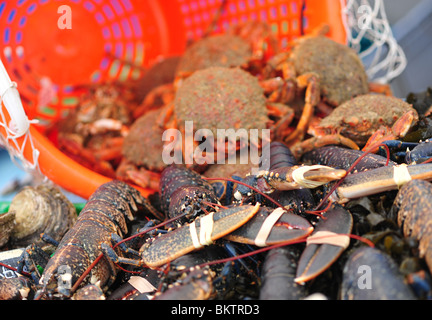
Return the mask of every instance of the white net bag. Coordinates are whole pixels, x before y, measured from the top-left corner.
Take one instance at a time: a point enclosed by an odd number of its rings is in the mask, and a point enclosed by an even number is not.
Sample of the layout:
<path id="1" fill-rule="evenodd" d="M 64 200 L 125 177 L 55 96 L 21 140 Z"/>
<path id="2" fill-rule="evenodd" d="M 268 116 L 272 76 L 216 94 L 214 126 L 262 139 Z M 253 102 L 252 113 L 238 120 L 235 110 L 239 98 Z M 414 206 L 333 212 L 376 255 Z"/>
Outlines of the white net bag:
<path id="1" fill-rule="evenodd" d="M 18 167 L 31 174 L 36 178 L 42 178 L 43 176 L 38 165 L 39 152 L 34 146 L 33 139 L 29 129 L 31 123 L 35 123 L 35 120 L 29 120 L 26 115 L 18 92 L 16 83 L 12 82 L 1 60 L 0 61 L 0 114 L 0 128 L 5 133 L 0 136 L 0 147 L 7 150 L 13 163 Z M 26 153 L 31 154 L 26 159 L 24 155 Z"/>
<path id="2" fill-rule="evenodd" d="M 347 35 L 347 44 L 357 51 L 365 66 L 369 80 L 383 84 L 387 84 L 393 79 L 402 73 L 405 68 L 407 63 L 405 55 L 402 49 L 398 44 L 392 33 L 385 11 L 383 0 L 341 0 L 342 8 L 342 19 Z"/>

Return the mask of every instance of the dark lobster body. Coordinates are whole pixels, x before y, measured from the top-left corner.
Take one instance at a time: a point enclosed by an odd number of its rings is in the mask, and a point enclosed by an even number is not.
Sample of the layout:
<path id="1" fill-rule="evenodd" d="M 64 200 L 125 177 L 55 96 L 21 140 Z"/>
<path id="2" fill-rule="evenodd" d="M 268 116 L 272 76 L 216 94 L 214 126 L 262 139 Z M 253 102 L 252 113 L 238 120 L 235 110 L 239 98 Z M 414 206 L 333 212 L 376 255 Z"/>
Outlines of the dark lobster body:
<path id="1" fill-rule="evenodd" d="M 291 167 L 299 164 L 289 148 L 283 143 L 279 142 L 271 142 L 270 147 L 270 168 L 268 169 L 273 170 L 282 167 Z"/>
<path id="2" fill-rule="evenodd" d="M 72 285 L 85 271 L 101 253 L 100 248 L 101 243 L 111 244 L 111 234 L 115 233 L 122 237 L 128 232 L 126 216 L 130 221 L 139 210 L 138 204 L 151 206 L 146 199 L 135 189 L 120 181 L 111 181 L 99 187 L 91 197 L 81 212 L 76 223 L 66 234 L 61 241 L 54 255 L 49 261 L 39 282 L 43 290 L 53 290 L 57 285 L 59 267 L 65 267 L 70 268 Z M 102 258 L 92 270 L 83 283 L 87 283 L 91 279 L 100 281 L 100 286 L 106 289 L 114 280 L 118 270 L 112 262 Z"/>
<path id="3" fill-rule="evenodd" d="M 413 300 L 415 297 L 409 286 L 405 283 L 397 265 L 389 255 L 377 249 L 369 247 L 360 247 L 351 253 L 344 267 L 341 288 L 341 300 Z"/>
<path id="4" fill-rule="evenodd" d="M 326 147 L 321 147 L 308 152 L 303 155 L 302 160 L 305 163 L 324 165 L 342 169 L 348 170 L 351 166 L 360 156 L 364 155 L 365 152 L 358 150 L 351 149 L 335 146 L 324 146 Z M 365 155 L 353 169 L 352 172 L 360 172 L 381 167 L 386 166 L 387 160 L 385 157 L 375 154 L 370 153 L 370 154 Z M 394 161 L 389 161 L 388 165 L 391 166 L 395 165 Z"/>
<path id="5" fill-rule="evenodd" d="M 407 164 L 417 163 L 421 163 L 431 158 L 432 152 L 432 141 L 426 140 L 428 141 L 422 142 L 420 143 L 411 150 L 406 152 L 405 160 Z"/>
<path id="6" fill-rule="evenodd" d="M 313 196 L 310 190 L 306 188 L 301 189 L 290 190 L 286 191 L 278 190 L 269 195 L 275 200 L 285 207 L 294 209 L 297 213 L 304 213 L 304 211 L 312 208 L 315 204 Z M 270 146 L 270 171 L 285 167 L 292 167 L 298 165 L 298 163 L 291 151 L 286 145 L 280 142 L 272 142 Z"/>
<path id="7" fill-rule="evenodd" d="M 432 271 L 432 214 L 430 199 L 432 192 L 432 183 L 424 180 L 413 180 L 401 187 L 395 199 L 392 209 L 393 214 L 397 213 L 397 222 L 406 237 L 414 237 L 419 243 L 419 253 L 420 257 L 425 259 L 430 271 Z"/>
<path id="8" fill-rule="evenodd" d="M 213 188 L 208 182 L 201 178 L 199 174 L 183 166 L 172 165 L 164 169 L 161 175 L 160 184 L 160 194 L 162 211 L 168 214 L 168 218 L 173 218 L 181 214 L 185 214 L 185 219 L 181 219 L 180 222 L 185 222 L 193 220 L 197 216 L 205 212 L 206 208 L 210 208 L 201 202 L 217 203 L 218 201 Z"/>
<path id="9" fill-rule="evenodd" d="M 262 300 L 298 300 L 306 296 L 306 287 L 295 282 L 297 264 L 300 254 L 299 248 L 292 246 L 286 246 L 277 248 L 271 249 L 266 256 L 262 270 L 262 284 L 259 297 Z"/>

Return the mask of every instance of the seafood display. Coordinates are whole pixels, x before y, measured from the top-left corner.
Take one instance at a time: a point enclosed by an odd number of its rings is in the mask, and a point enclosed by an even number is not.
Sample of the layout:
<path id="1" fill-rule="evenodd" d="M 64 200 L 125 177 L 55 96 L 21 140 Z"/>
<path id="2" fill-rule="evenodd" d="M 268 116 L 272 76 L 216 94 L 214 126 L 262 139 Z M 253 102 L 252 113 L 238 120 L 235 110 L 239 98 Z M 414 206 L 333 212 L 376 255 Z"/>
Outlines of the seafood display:
<path id="1" fill-rule="evenodd" d="M 431 125 L 428 109 L 415 107 L 409 101 L 391 96 L 388 88 L 368 83 L 362 62 L 353 50 L 326 37 L 326 27 L 291 42 L 285 51 L 272 44 L 268 26 L 246 24 L 244 28 L 232 29 L 223 34 L 210 34 L 191 44 L 182 56 L 170 57 L 166 64 L 159 60 L 141 80 L 129 86 L 112 83 L 89 89 L 74 111 L 49 133 L 54 143 L 78 162 L 110 178 L 96 190 L 79 213 L 61 192 L 51 185 L 24 188 L 13 200 L 7 212 L 0 214 L 0 248 L 4 251 L 19 248 L 23 250 L 17 268 L 9 266 L 19 277 L 0 279 L 0 299 L 145 300 L 185 299 L 189 300 L 222 299 L 302 300 L 320 296 L 330 300 L 432 299 L 432 220 L 431 211 L 432 179 L 431 148 L 426 129 Z M 270 131 L 271 142 L 263 138 L 242 140 L 236 133 L 234 141 L 219 132 L 246 130 Z M 180 163 L 167 163 L 166 146 L 173 147 L 169 155 L 180 153 Z M 251 149 L 259 150 L 259 170 L 253 170 Z M 163 138 L 168 129 L 179 134 L 170 142 Z M 243 150 L 249 150 L 247 163 L 239 163 Z M 153 190 L 145 197 L 136 186 Z"/>

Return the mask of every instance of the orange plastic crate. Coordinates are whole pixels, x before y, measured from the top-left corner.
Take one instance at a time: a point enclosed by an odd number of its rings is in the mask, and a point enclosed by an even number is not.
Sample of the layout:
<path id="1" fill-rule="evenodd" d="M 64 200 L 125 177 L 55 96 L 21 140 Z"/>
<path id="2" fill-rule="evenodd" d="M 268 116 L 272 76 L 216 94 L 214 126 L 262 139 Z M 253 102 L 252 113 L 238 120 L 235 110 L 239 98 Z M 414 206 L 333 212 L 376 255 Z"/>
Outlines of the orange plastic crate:
<path id="1" fill-rule="evenodd" d="M 88 198 L 99 185 L 110 179 L 92 171 L 73 161 L 57 149 L 43 134 L 46 125 L 64 116 L 77 102 L 77 92 L 72 88 L 76 85 L 101 82 L 114 79 L 125 80 L 139 77 L 141 71 L 123 62 L 127 61 L 147 67 L 159 57 L 182 53 L 189 39 L 200 39 L 223 0 L 73 0 L 60 2 L 52 0 L 0 0 L 0 40 L 2 44 L 1 58 L 12 80 L 16 81 L 28 118 L 40 120 L 39 126 L 31 125 L 30 129 L 36 148 L 40 151 L 39 164 L 43 174 L 64 188 L 84 198 Z M 339 0 L 311 0 L 305 1 L 285 0 L 230 0 L 218 24 L 218 31 L 222 32 L 232 25 L 251 20 L 259 20 L 269 22 L 283 49 L 291 39 L 301 36 L 301 12 L 304 1 L 303 29 L 306 34 L 324 22 L 330 25 L 330 38 L 345 44 L 345 33 L 341 16 L 341 5 Z M 47 105 L 38 105 L 38 96 L 41 77 L 48 77 L 55 85 L 57 100 Z M 70 7 L 71 29 L 59 27 L 66 21 L 61 19 L 66 12 L 58 9 L 62 4 Z M 32 157 L 31 148 L 25 147 L 24 154 L 28 160 Z M 141 190 L 145 195 L 152 190 Z"/>

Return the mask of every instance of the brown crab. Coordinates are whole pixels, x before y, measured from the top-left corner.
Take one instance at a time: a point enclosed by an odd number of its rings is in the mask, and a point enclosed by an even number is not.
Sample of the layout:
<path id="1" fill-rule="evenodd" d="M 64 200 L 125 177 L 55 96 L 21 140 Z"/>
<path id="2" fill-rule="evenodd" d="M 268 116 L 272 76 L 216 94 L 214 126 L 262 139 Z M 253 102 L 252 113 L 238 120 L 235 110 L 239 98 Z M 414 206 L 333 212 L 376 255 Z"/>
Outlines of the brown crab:
<path id="1" fill-rule="evenodd" d="M 180 56 L 171 57 L 164 59 L 160 62 L 155 63 L 138 83 L 140 90 L 137 90 L 137 95 L 141 97 L 142 103 L 138 106 L 134 112 L 134 117 L 137 118 L 149 110 L 171 103 L 174 99 L 177 88 L 181 85 L 182 81 L 196 71 L 216 66 L 225 67 L 241 67 L 245 69 L 262 68 L 263 62 L 259 63 L 260 67 L 257 67 L 258 61 L 264 61 L 264 45 L 269 37 L 269 26 L 261 22 L 253 27 L 249 24 L 242 24 L 231 28 L 225 33 L 208 35 L 194 42 L 186 48 L 185 52 Z"/>
<path id="2" fill-rule="evenodd" d="M 181 57 L 180 55 L 176 55 L 158 59 L 147 69 L 142 77 L 132 82 L 131 86 L 133 87 L 135 96 L 138 102 L 138 106 L 133 111 L 133 118 L 137 119 L 148 111 L 154 109 L 160 108 L 169 103 L 173 100 L 175 92 L 174 87 L 175 73 Z"/>
<path id="3" fill-rule="evenodd" d="M 310 128 L 309 132 L 317 137 L 305 140 L 293 147 L 294 153 L 298 156 L 314 147 L 320 146 L 331 143 L 338 143 L 334 137 L 339 137 L 340 143 L 356 149 L 360 146 L 364 147 L 364 151 L 370 146 L 386 140 L 402 138 L 418 122 L 418 113 L 411 105 L 398 98 L 374 93 L 369 93 L 349 100 L 336 107 L 331 114 L 321 120 L 319 124 L 314 128 Z"/>
<path id="4" fill-rule="evenodd" d="M 226 34 L 220 34 L 207 37 L 195 42 L 189 47 L 187 48 L 179 62 L 176 73 L 178 77 L 189 75 L 198 70 L 205 69 L 209 67 L 238 67 L 246 64 L 253 53 L 251 47 L 245 40 L 238 36 Z"/>
<path id="5" fill-rule="evenodd" d="M 257 21 L 249 21 L 231 26 L 225 33 L 213 34 L 205 37 L 191 44 L 184 53 L 179 63 L 177 70 L 177 77 L 181 78 L 189 75 L 198 70 L 204 69 L 217 66 L 224 67 L 241 67 L 249 70 L 251 69 L 262 68 L 264 63 L 269 55 L 274 54 L 279 51 L 277 41 L 268 23 Z"/>
<path id="6" fill-rule="evenodd" d="M 133 183 L 144 188 L 149 188 L 155 190 L 159 189 L 159 181 L 160 173 L 166 166 L 162 157 L 164 143 L 162 139 L 164 129 L 159 124 L 161 114 L 164 114 L 167 107 L 151 110 L 146 113 L 139 118 L 131 125 L 129 133 L 124 139 L 121 153 L 123 157 L 121 162 L 116 171 L 116 178 Z"/>
<path id="7" fill-rule="evenodd" d="M 132 119 L 131 113 L 132 107 L 128 100 L 124 98 L 121 89 L 113 84 L 105 84 L 92 89 L 85 95 L 80 100 L 77 106 L 68 117 L 58 123 L 56 127 L 58 131 L 57 142 L 59 149 L 78 162 L 87 167 L 97 172 L 109 177 L 115 177 L 115 167 L 119 159 L 124 136 L 127 135 Z"/>
<path id="8" fill-rule="evenodd" d="M 390 129 L 402 116 L 407 115 L 401 120 L 406 120 L 403 125 L 397 128 L 396 136 L 402 137 L 418 120 L 418 113 L 411 105 L 398 98 L 373 93 L 359 96 L 344 103 L 335 109 L 330 115 L 326 117 L 320 122 L 319 127 L 327 132 L 336 131 L 354 141 L 359 145 L 364 146 L 372 135 L 382 128 Z"/>
<path id="9" fill-rule="evenodd" d="M 199 129 L 207 129 L 207 137 L 211 134 L 213 139 L 206 140 L 211 146 L 214 153 L 206 154 L 207 159 L 215 159 L 219 150 L 229 156 L 229 146 L 233 141 L 217 134 L 219 129 L 232 129 L 236 131 L 240 129 L 248 133 L 250 129 L 256 129 L 260 134 L 262 129 L 273 128 L 273 123 L 269 116 L 278 119 L 274 127 L 277 131 L 280 122 L 289 123 L 293 115 L 292 111 L 287 105 L 268 102 L 258 78 L 239 68 L 212 67 L 196 71 L 190 77 L 186 78 L 176 93 L 172 111 L 174 120 L 171 126 L 180 130 L 181 136 L 185 138 L 185 125 L 187 120 L 193 124 L 194 133 Z M 237 136 L 234 149 L 238 150 L 242 147 L 241 142 L 246 141 Z M 184 145 L 186 141 L 182 140 L 182 150 L 185 151 Z M 224 146 L 223 151 L 217 148 L 222 145 Z M 250 137 L 247 137 L 249 146 Z"/>
<path id="10" fill-rule="evenodd" d="M 355 51 L 348 47 L 324 36 L 329 28 L 325 27 L 316 30 L 309 35 L 300 38 L 294 41 L 291 50 L 278 54 L 269 61 L 264 72 L 266 78 L 265 82 L 271 93 L 270 97 L 271 101 L 279 101 L 285 103 L 295 104 L 295 100 L 306 88 L 304 108 L 301 102 L 301 115 L 296 130 L 288 135 L 284 135 L 280 138 L 290 145 L 303 139 L 305 133 L 316 106 L 324 103 L 332 107 L 336 106 L 355 96 L 367 93 L 369 89 L 367 76 L 363 65 Z"/>

